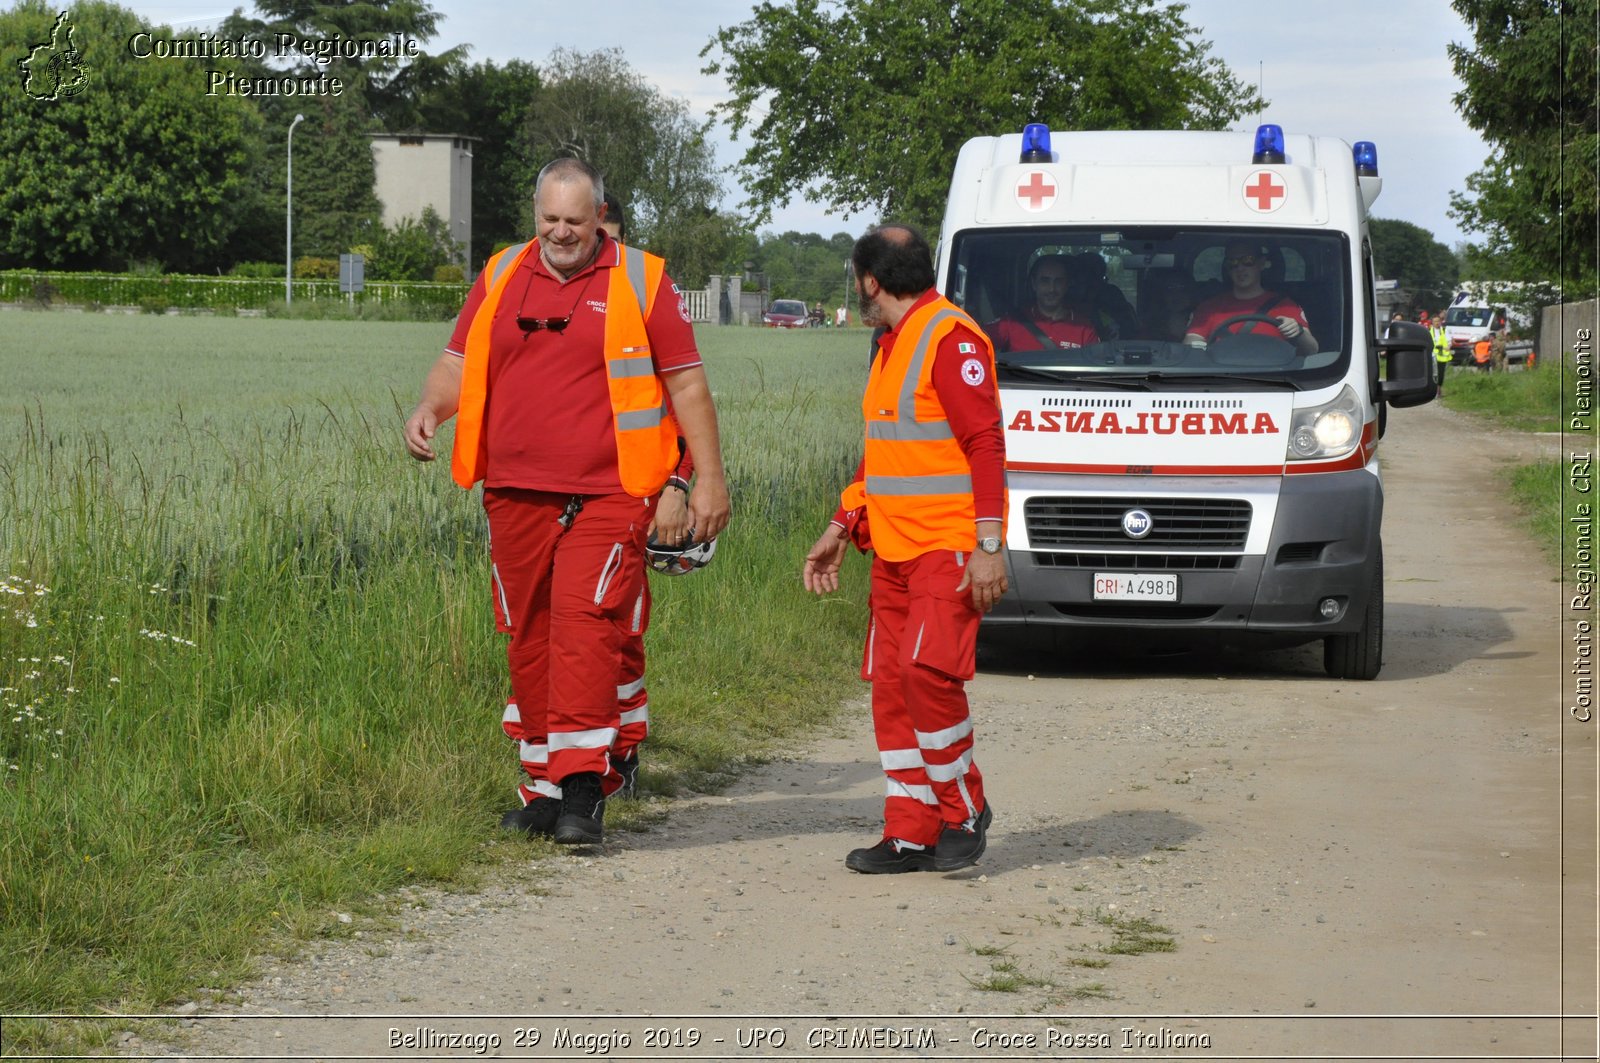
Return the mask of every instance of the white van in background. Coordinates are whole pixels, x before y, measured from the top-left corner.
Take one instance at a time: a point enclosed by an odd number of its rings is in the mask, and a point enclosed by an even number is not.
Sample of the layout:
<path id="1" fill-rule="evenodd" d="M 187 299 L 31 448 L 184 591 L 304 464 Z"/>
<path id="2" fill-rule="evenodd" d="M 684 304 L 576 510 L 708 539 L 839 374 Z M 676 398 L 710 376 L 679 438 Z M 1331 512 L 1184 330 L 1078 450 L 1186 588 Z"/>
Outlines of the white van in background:
<path id="1" fill-rule="evenodd" d="M 1025 626 L 1131 629 L 1157 645 L 1166 633 L 1202 630 L 1287 644 L 1323 640 L 1326 673 L 1345 678 L 1373 679 L 1381 666 L 1383 621 L 1382 488 L 1377 455 L 1386 406 L 1416 406 L 1434 397 L 1430 337 L 1415 323 L 1378 323 L 1366 214 L 1380 187 L 1373 145 L 1283 134 L 1273 125 L 1256 132 L 1081 132 L 1057 134 L 1034 124 L 1021 133 L 970 139 L 956 161 L 936 263 L 941 291 L 1014 349 L 997 350 L 1011 505 L 1008 535 L 1010 591 L 985 622 L 987 636 Z M 1206 337 L 1186 336 L 1196 304 L 1226 289 L 1225 250 L 1242 242 L 1260 249 L 1265 287 L 1302 307 L 1315 345 L 1284 340 L 1267 307 L 1221 323 Z M 1033 299 L 1029 267 L 1043 255 L 1071 263 L 1080 315 L 1093 322 L 1094 341 L 1063 347 L 1023 323 Z"/>

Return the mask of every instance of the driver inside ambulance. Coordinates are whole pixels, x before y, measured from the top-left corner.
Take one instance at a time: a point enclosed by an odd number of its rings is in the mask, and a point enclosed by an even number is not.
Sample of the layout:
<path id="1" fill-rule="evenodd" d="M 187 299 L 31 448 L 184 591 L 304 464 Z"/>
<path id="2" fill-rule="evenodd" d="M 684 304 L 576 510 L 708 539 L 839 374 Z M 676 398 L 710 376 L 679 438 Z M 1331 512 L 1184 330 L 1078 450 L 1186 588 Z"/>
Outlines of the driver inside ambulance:
<path id="1" fill-rule="evenodd" d="M 1310 355 L 1318 350 L 1317 341 L 1310 331 L 1303 309 L 1291 299 L 1262 287 L 1262 273 L 1273 265 L 1265 249 L 1257 243 L 1236 240 L 1228 243 L 1224 251 L 1223 272 L 1231 290 L 1205 299 L 1196 307 L 1187 327 L 1183 342 L 1190 346 L 1203 347 L 1224 335 L 1246 333 L 1270 334 L 1271 330 L 1293 345 L 1300 355 Z"/>

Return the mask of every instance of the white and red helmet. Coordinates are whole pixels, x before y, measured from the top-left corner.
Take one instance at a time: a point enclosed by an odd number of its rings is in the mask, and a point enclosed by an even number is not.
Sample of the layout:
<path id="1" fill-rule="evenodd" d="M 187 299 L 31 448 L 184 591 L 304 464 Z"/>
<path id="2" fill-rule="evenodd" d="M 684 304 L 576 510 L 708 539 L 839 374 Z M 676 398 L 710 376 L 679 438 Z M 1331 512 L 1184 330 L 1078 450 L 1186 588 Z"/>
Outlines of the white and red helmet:
<path id="1" fill-rule="evenodd" d="M 673 545 L 657 542 L 652 534 L 646 546 L 646 559 L 651 569 L 664 575 L 677 576 L 692 572 L 709 564 L 716 551 L 716 540 L 696 541 L 691 537 L 685 544 Z"/>

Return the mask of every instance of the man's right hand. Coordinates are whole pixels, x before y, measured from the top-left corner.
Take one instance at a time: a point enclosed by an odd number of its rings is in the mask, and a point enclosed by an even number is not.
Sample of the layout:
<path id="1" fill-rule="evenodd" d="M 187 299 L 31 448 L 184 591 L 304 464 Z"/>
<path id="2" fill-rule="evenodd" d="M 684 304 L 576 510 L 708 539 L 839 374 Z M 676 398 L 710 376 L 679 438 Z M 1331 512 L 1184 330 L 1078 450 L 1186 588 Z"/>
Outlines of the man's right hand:
<path id="1" fill-rule="evenodd" d="M 403 435 L 407 450 L 414 459 L 426 462 L 435 460 L 436 455 L 430 442 L 437 432 L 438 420 L 432 409 L 424 405 L 419 405 L 404 424 Z"/>
<path id="2" fill-rule="evenodd" d="M 838 575 L 850 540 L 842 528 L 831 523 L 806 557 L 802 574 L 803 584 L 807 590 L 820 595 L 839 590 Z"/>

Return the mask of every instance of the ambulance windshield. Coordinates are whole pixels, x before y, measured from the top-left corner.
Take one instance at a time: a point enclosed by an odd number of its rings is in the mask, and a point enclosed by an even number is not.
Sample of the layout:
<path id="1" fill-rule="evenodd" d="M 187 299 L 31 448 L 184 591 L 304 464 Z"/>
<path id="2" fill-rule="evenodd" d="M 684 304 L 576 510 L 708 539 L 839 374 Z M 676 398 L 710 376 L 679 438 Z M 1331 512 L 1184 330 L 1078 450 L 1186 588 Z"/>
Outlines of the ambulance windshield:
<path id="1" fill-rule="evenodd" d="M 1324 231 L 1132 227 L 1117 231 L 1037 228 L 962 232 L 955 236 L 945 294 L 975 317 L 994 342 L 1002 373 L 1037 381 L 1044 375 L 1070 381 L 1126 379 L 1130 375 L 1153 388 L 1258 386 L 1264 383 L 1303 388 L 1320 386 L 1342 376 L 1350 356 L 1350 251 L 1343 235 Z"/>

